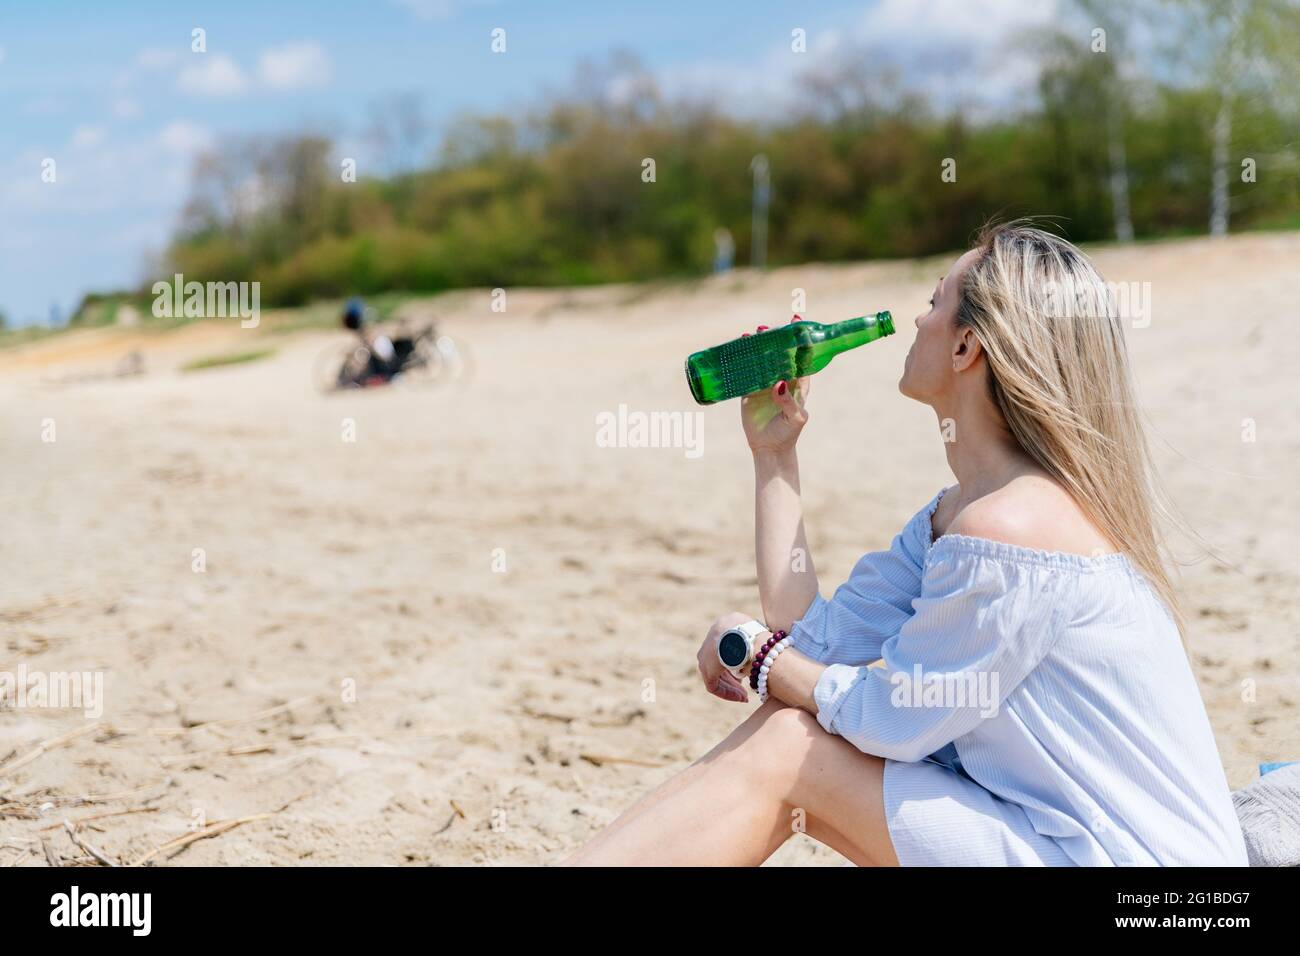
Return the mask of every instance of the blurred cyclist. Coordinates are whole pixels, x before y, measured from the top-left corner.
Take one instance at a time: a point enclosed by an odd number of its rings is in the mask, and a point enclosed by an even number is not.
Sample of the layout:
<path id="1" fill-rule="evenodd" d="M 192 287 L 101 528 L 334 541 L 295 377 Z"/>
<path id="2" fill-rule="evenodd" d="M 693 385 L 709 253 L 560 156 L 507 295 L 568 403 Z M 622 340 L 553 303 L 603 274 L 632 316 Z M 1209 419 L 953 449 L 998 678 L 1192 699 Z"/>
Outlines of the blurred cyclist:
<path id="1" fill-rule="evenodd" d="M 393 343 L 386 335 L 376 331 L 366 323 L 364 302 L 359 298 L 353 298 L 346 304 L 343 315 L 343 325 L 357 333 L 369 354 L 368 378 L 376 377 L 387 382 L 399 371 L 401 364 Z"/>

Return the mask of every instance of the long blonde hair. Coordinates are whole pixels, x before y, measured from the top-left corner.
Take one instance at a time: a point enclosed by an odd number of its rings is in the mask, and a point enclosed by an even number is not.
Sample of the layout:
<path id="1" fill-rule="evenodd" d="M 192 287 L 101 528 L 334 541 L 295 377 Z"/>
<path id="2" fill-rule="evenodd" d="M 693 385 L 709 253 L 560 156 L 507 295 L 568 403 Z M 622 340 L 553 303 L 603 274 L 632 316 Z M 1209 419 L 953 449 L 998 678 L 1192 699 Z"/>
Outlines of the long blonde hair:
<path id="1" fill-rule="evenodd" d="M 1155 523 L 1157 514 L 1181 525 L 1159 483 L 1138 412 L 1129 356 L 1115 296 L 1088 258 L 1070 242 L 1020 221 L 986 225 L 976 240 L 977 257 L 964 276 L 956 322 L 974 329 L 987 357 L 989 393 L 1021 448 L 1066 488 L 1086 514 L 1127 555 L 1171 613 L 1181 635 L 1186 624 L 1174 586 L 1166 570 Z"/>

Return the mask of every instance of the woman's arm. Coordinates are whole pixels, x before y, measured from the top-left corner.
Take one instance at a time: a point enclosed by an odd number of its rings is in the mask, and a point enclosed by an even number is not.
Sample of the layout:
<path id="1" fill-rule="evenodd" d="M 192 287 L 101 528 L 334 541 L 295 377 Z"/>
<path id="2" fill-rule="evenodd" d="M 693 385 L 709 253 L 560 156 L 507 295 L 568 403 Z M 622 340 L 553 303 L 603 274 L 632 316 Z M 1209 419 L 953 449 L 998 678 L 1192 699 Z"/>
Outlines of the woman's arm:
<path id="1" fill-rule="evenodd" d="M 770 389 L 748 395 L 741 402 L 742 425 L 753 456 L 755 476 L 755 544 L 757 577 L 763 614 L 769 627 L 788 631 L 803 616 L 818 595 L 818 581 L 805 534 L 800 496 L 799 466 L 795 446 L 808 417 L 805 405 L 809 391 L 809 378 L 792 381 L 778 383 Z M 758 326 L 760 333 L 768 327 Z"/>
<path id="2" fill-rule="evenodd" d="M 794 623 L 802 617 L 819 593 L 818 579 L 807 541 L 802 511 L 798 461 L 794 446 L 786 450 L 755 449 L 754 453 L 755 491 L 755 542 L 757 577 L 764 620 L 769 628 L 789 631 Z"/>
<path id="3" fill-rule="evenodd" d="M 1004 701 L 1052 649 L 1062 631 L 1054 625 L 1057 609 L 1078 580 L 1046 565 L 999 560 L 953 546 L 952 553 L 932 562 L 917 611 L 884 646 L 883 666 L 822 665 L 791 648 L 782 653 L 768 671 L 767 684 L 771 696 L 812 713 L 825 730 L 843 737 L 864 752 L 903 761 L 920 760 L 999 712 Z"/>

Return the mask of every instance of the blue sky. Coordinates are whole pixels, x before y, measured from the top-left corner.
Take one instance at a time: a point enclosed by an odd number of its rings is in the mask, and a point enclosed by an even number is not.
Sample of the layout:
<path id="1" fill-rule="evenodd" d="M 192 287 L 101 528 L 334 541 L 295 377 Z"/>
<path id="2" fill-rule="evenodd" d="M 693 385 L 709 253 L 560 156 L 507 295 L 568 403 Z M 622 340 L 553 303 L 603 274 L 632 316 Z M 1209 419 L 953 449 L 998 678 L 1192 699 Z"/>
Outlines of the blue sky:
<path id="1" fill-rule="evenodd" d="M 806 30 L 810 58 L 862 43 L 886 46 L 912 74 L 958 85 L 943 60 L 965 49 L 994 57 L 1000 37 L 1017 24 L 1040 18 L 1015 0 L 976 4 L 960 0 L 793 3 L 768 0 L 581 2 L 566 0 L 290 0 L 212 3 L 55 1 L 0 6 L 0 308 L 12 324 L 48 321 L 53 307 L 66 316 L 86 290 L 123 287 L 149 277 L 149 255 L 163 246 L 183 203 L 195 154 L 225 136 L 322 128 L 333 135 L 340 155 L 356 156 L 362 173 L 375 156 L 364 134 L 373 105 L 394 94 L 417 93 L 436 130 L 463 111 L 520 113 L 549 89 L 569 88 L 580 60 L 602 61 L 614 50 L 633 51 L 671 93 L 713 97 L 740 114 L 775 108 L 809 58 L 790 55 L 791 29 Z M 506 29 L 507 53 L 495 56 L 489 48 L 491 30 Z M 192 30 L 206 31 L 206 53 L 191 51 Z M 42 163 L 53 158 L 55 182 L 42 182 Z"/>

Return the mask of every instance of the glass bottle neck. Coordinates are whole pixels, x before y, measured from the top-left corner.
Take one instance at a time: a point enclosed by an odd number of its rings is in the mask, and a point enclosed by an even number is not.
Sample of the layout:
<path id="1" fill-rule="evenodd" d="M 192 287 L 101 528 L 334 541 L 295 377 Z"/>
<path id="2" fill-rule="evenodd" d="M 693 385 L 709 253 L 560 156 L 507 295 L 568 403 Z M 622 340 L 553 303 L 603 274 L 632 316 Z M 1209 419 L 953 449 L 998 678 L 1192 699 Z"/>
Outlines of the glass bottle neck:
<path id="1" fill-rule="evenodd" d="M 838 352 L 866 343 L 893 331 L 891 322 L 887 312 L 852 318 L 825 326 L 824 340 L 834 342 L 833 349 Z"/>

